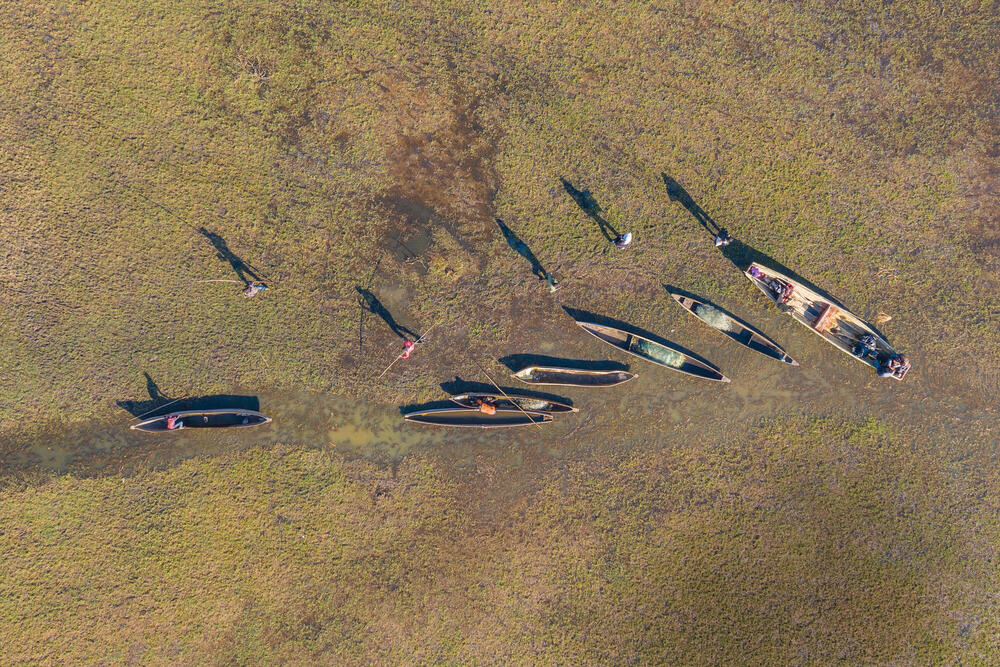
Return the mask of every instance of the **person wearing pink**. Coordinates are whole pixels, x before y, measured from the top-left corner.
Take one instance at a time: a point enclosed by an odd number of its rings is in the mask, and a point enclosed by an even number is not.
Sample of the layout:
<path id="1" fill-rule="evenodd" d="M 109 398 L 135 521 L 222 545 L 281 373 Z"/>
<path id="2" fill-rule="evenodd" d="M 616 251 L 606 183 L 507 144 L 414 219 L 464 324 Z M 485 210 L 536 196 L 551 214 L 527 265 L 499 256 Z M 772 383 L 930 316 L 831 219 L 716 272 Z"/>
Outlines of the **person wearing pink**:
<path id="1" fill-rule="evenodd" d="M 400 358 L 408 359 L 413 351 L 415 347 L 415 343 L 409 339 L 405 339 L 403 345 L 403 352 Z"/>

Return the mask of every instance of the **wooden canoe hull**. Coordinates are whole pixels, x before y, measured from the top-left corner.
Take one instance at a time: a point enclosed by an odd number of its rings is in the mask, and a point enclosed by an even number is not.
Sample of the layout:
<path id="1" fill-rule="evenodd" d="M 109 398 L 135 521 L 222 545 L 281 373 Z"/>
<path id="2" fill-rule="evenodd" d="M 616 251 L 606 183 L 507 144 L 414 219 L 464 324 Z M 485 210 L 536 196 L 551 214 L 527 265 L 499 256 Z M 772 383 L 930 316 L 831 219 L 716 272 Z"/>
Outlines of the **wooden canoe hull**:
<path id="1" fill-rule="evenodd" d="M 596 371 L 580 369 L 553 367 L 529 366 L 511 375 L 519 380 L 529 384 L 574 386 L 583 387 L 600 387 L 615 386 L 631 380 L 638 375 L 625 371 Z"/>
<path id="2" fill-rule="evenodd" d="M 890 357 L 898 354 L 894 348 L 868 324 L 849 311 L 798 282 L 773 269 L 753 262 L 745 273 L 746 277 L 777 305 L 797 321 L 852 358 L 861 362 L 878 371 L 880 364 Z M 792 295 L 782 304 L 771 288 L 760 279 L 751 274 L 751 269 L 755 269 L 767 279 L 776 279 L 793 286 Z M 856 344 L 864 335 L 871 335 L 876 342 L 876 360 L 869 357 L 862 358 L 855 355 L 853 351 Z M 891 376 L 902 381 L 905 373 Z"/>
<path id="3" fill-rule="evenodd" d="M 166 428 L 167 417 L 174 416 L 183 424 L 183 429 L 172 429 L 177 430 L 208 428 L 246 428 L 270 423 L 272 419 L 256 411 L 250 410 L 218 409 L 214 410 L 197 410 L 174 412 L 147 419 L 131 426 L 132 430 L 154 433 L 172 432 Z"/>
<path id="4" fill-rule="evenodd" d="M 629 354 L 672 370 L 696 377 L 721 382 L 731 381 L 717 369 L 677 349 L 637 334 L 613 327 L 586 321 L 576 320 L 577 324 L 586 331 L 600 340 Z"/>
<path id="5" fill-rule="evenodd" d="M 675 293 L 669 294 L 686 310 L 705 323 L 736 342 L 763 355 L 794 366 L 799 366 L 798 362 L 785 352 L 783 348 L 763 334 L 747 324 L 701 300 Z M 712 308 L 715 314 L 712 321 L 702 316 L 705 308 Z M 728 324 L 727 328 L 719 327 L 723 322 Z"/>
<path id="6" fill-rule="evenodd" d="M 509 393 L 506 396 L 499 394 L 473 392 L 452 396 L 451 400 L 457 404 L 467 408 L 478 409 L 476 401 L 481 399 L 490 403 L 499 409 L 511 409 L 515 410 L 522 409 L 529 412 L 561 413 L 572 412 L 578 412 L 578 409 L 566 403 L 529 396 Z"/>
<path id="7" fill-rule="evenodd" d="M 440 426 L 467 428 L 479 428 L 484 429 L 523 426 L 548 423 L 552 421 L 552 415 L 540 412 L 526 411 L 527 415 L 522 411 L 515 409 L 511 410 L 497 409 L 496 414 L 490 415 L 481 412 L 477 409 L 463 408 L 433 408 L 409 413 L 404 415 L 404 420 L 409 422 Z"/>

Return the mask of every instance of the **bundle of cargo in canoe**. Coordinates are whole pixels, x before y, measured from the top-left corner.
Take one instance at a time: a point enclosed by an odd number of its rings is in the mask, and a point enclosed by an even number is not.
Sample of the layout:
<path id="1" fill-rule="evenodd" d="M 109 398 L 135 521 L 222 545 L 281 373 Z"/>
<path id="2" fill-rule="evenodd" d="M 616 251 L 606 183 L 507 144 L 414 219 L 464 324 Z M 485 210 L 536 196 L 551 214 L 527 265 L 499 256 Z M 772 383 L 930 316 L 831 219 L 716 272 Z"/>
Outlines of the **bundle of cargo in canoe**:
<path id="1" fill-rule="evenodd" d="M 580 327 L 600 340 L 629 354 L 673 370 L 693 376 L 716 381 L 731 382 L 719 370 L 679 350 L 641 335 L 610 326 L 582 320 L 575 320 Z"/>
<path id="2" fill-rule="evenodd" d="M 695 298 L 671 292 L 671 295 L 683 308 L 736 342 L 764 355 L 795 366 L 800 365 L 785 352 L 783 348 L 752 327 L 708 303 Z"/>

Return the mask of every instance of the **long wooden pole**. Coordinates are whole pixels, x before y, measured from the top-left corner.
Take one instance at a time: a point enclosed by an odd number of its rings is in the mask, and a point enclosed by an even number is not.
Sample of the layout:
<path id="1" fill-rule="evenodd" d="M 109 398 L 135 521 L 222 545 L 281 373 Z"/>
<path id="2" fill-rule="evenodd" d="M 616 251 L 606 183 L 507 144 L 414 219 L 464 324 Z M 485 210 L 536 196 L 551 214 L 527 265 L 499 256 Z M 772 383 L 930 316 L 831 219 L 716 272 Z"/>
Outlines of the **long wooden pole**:
<path id="1" fill-rule="evenodd" d="M 140 416 L 132 418 L 130 421 L 134 421 L 142 418 L 167 406 L 182 400 L 185 400 L 185 398 L 179 398 L 171 401 L 165 404 L 156 407 Z"/>
<path id="2" fill-rule="evenodd" d="M 378 377 L 377 380 L 382 378 L 385 374 L 395 363 L 401 359 L 403 355 L 399 354 L 383 371 Z M 414 342 L 414 345 L 421 343 L 426 336 L 441 322 L 437 322 L 431 327 Z"/>
<path id="3" fill-rule="evenodd" d="M 487 372 L 478 362 L 474 362 L 480 369 L 494 387 L 508 400 L 513 404 L 535 425 L 539 428 L 541 428 L 541 423 L 536 421 L 534 417 L 524 410 L 517 401 L 509 397 L 497 383 L 496 384 Z"/>

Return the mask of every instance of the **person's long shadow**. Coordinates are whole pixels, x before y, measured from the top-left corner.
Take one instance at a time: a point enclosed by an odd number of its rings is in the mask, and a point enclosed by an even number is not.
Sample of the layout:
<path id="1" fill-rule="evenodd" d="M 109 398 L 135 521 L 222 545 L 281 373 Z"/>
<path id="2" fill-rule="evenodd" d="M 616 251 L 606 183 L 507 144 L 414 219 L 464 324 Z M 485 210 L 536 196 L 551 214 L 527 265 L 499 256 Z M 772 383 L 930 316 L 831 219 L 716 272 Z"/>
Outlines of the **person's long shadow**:
<path id="1" fill-rule="evenodd" d="M 263 281 L 264 277 L 253 267 L 239 257 L 229 249 L 226 242 L 220 235 L 209 231 L 204 227 L 200 227 L 197 231 L 207 239 L 212 245 L 216 251 L 218 258 L 223 261 L 228 262 L 241 281 L 248 284 L 253 281 Z"/>
<path id="2" fill-rule="evenodd" d="M 146 380 L 146 389 L 149 396 L 149 400 L 132 400 L 116 401 L 117 405 L 134 416 L 138 416 L 156 411 L 158 407 L 176 400 L 170 397 L 163 395 L 158 386 L 148 373 L 144 372 L 143 374 Z"/>
<path id="3" fill-rule="evenodd" d="M 380 317 L 398 337 L 405 339 L 416 340 L 420 337 L 414 332 L 408 328 L 399 324 L 388 310 L 377 298 L 372 292 L 359 286 L 354 287 L 360 296 L 359 301 L 363 307 L 369 312 Z"/>
<path id="4" fill-rule="evenodd" d="M 163 394 L 148 373 L 144 373 L 147 386 L 148 400 L 120 400 L 115 402 L 119 407 L 136 417 L 151 417 L 159 413 L 166 413 L 190 410 L 225 409 L 248 410 L 259 411 L 259 400 L 256 396 L 220 394 L 173 399 Z"/>
<path id="5" fill-rule="evenodd" d="M 603 211 L 590 192 L 586 190 L 581 191 L 577 189 L 569 182 L 562 177 L 560 180 L 564 189 L 584 212 L 598 224 L 600 230 L 608 241 L 613 242 L 620 236 L 618 232 L 602 215 Z"/>
<path id="6" fill-rule="evenodd" d="M 793 270 L 770 256 L 735 238 L 731 238 L 729 244 L 717 248 L 741 273 L 747 271 L 751 264 L 755 263 L 774 269 L 808 288 L 842 308 L 846 309 L 840 301 Z M 693 199 L 687 191 L 675 180 L 664 173 L 661 173 L 670 199 L 683 205 L 713 237 L 723 230 Z M 885 336 L 873 323 L 867 322 L 880 336 Z"/>
<path id="7" fill-rule="evenodd" d="M 675 180 L 665 173 L 661 172 L 661 176 L 667 189 L 668 198 L 679 203 L 692 214 L 695 218 L 710 235 L 713 239 L 723 230 L 693 199 L 687 191 Z"/>
<path id="8" fill-rule="evenodd" d="M 548 277 L 548 273 L 544 269 L 539 261 L 533 253 L 528 247 L 510 228 L 505 225 L 501 219 L 497 218 L 496 222 L 508 245 L 531 264 L 532 273 L 540 279 L 544 280 Z"/>

